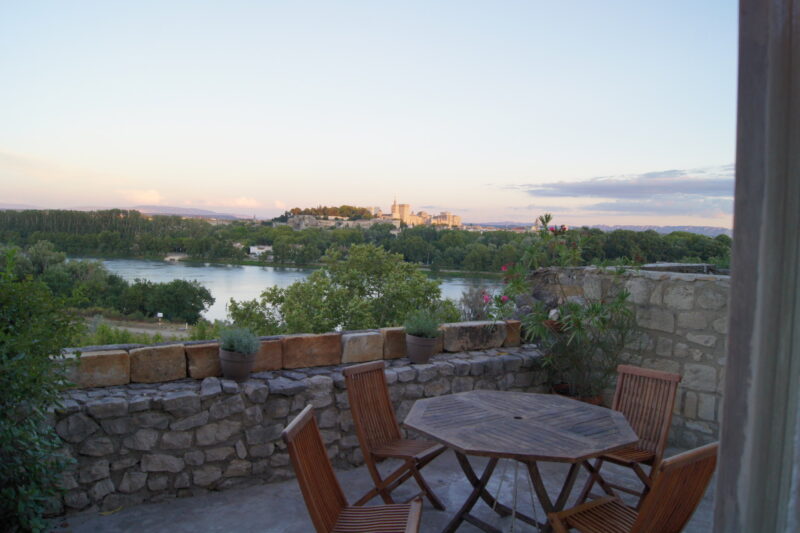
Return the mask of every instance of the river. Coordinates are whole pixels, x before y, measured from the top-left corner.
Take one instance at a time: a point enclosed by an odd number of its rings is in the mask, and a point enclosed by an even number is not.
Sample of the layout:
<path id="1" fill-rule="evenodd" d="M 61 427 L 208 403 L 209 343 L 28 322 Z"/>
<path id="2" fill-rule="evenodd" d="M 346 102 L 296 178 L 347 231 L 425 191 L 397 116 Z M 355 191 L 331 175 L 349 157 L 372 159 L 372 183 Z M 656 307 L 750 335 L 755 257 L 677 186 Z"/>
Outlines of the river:
<path id="1" fill-rule="evenodd" d="M 314 269 L 264 266 L 235 265 L 119 259 L 100 260 L 109 271 L 129 281 L 136 279 L 145 279 L 155 282 L 168 282 L 175 279 L 196 280 L 206 287 L 215 299 L 215 303 L 203 314 L 208 320 L 226 319 L 226 305 L 230 298 L 244 300 L 257 298 L 264 289 L 271 286 L 285 287 L 296 281 L 305 279 Z M 496 278 L 466 277 L 428 273 L 429 278 L 439 280 L 443 297 L 458 301 L 465 289 L 475 286 L 483 286 L 494 290 L 502 285 Z"/>

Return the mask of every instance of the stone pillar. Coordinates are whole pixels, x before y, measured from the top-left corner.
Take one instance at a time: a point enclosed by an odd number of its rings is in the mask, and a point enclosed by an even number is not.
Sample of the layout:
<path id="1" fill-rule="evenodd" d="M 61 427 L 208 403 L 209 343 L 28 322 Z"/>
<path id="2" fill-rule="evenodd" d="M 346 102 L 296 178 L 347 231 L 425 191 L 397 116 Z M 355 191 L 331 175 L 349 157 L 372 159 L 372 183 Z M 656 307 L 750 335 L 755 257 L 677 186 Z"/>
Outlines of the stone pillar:
<path id="1" fill-rule="evenodd" d="M 715 511 L 716 533 L 781 532 L 800 531 L 800 269 L 798 229 L 800 225 L 800 0 L 740 0 L 740 31 L 735 218 L 728 357 Z"/>

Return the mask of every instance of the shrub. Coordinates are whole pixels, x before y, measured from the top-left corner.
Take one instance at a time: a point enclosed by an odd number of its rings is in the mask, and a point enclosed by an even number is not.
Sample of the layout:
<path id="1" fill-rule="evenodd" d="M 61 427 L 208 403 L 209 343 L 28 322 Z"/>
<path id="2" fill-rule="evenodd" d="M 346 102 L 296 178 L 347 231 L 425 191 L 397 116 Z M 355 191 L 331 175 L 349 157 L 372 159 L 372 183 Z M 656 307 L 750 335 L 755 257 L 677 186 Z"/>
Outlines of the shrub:
<path id="1" fill-rule="evenodd" d="M 409 335 L 427 338 L 436 338 L 439 334 L 439 322 L 434 313 L 428 310 L 422 309 L 413 312 L 409 314 L 404 323 L 405 332 Z"/>
<path id="2" fill-rule="evenodd" d="M 42 531 L 46 526 L 43 516 L 49 502 L 59 493 L 58 484 L 60 473 L 70 460 L 59 453 L 62 443 L 48 419 L 48 410 L 60 404 L 59 392 L 64 385 L 62 348 L 69 345 L 77 327 L 71 315 L 66 312 L 62 300 L 55 297 L 44 283 L 15 277 L 13 252 L 8 254 L 5 273 L 0 272 L 0 531 Z"/>
<path id="3" fill-rule="evenodd" d="M 608 387 L 619 363 L 622 351 L 634 340 L 638 331 L 633 310 L 628 301 L 629 293 L 623 289 L 615 297 L 604 300 L 591 300 L 584 304 L 566 301 L 557 308 L 556 320 L 551 320 L 551 312 L 541 304 L 522 320 L 527 342 L 538 340 L 545 354 L 543 362 L 548 371 L 550 384 L 567 383 L 570 387 L 570 394 L 580 397 L 591 397 L 599 394 Z"/>
<path id="4" fill-rule="evenodd" d="M 245 354 L 249 354 L 256 353 L 259 349 L 260 345 L 259 340 L 250 330 L 243 328 L 232 328 L 221 332 L 220 339 L 220 346 L 223 350 Z"/>

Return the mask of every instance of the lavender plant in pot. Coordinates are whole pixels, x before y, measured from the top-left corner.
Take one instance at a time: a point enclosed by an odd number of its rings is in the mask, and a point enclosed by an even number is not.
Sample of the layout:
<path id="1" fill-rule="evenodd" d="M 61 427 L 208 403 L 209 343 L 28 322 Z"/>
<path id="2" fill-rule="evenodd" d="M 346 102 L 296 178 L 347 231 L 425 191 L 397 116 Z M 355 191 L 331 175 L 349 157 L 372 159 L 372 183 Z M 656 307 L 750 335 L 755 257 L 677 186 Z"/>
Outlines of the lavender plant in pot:
<path id="1" fill-rule="evenodd" d="M 437 339 L 440 333 L 439 328 L 439 321 L 434 313 L 425 309 L 420 309 L 409 314 L 405 321 L 404 326 L 406 334 L 406 341 L 407 355 L 412 363 L 427 363 L 435 351 Z"/>
<path id="2" fill-rule="evenodd" d="M 250 330 L 242 328 L 235 328 L 222 331 L 220 338 L 220 347 L 219 354 L 223 377 L 240 381 L 247 380 L 253 367 L 256 354 L 261 346 L 258 339 Z"/>

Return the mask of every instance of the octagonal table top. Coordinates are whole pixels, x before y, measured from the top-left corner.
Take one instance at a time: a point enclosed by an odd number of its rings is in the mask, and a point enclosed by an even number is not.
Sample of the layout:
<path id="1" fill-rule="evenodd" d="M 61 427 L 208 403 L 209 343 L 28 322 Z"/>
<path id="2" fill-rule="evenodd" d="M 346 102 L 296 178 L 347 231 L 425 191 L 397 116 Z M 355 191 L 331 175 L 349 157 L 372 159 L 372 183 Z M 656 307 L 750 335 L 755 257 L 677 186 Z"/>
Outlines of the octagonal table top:
<path id="1" fill-rule="evenodd" d="M 529 461 L 577 462 L 633 444 L 639 440 L 622 413 L 557 395 L 484 390 L 477 390 L 431 398 L 416 401 L 405 420 L 404 425 L 465 454 L 510 458 Z"/>

